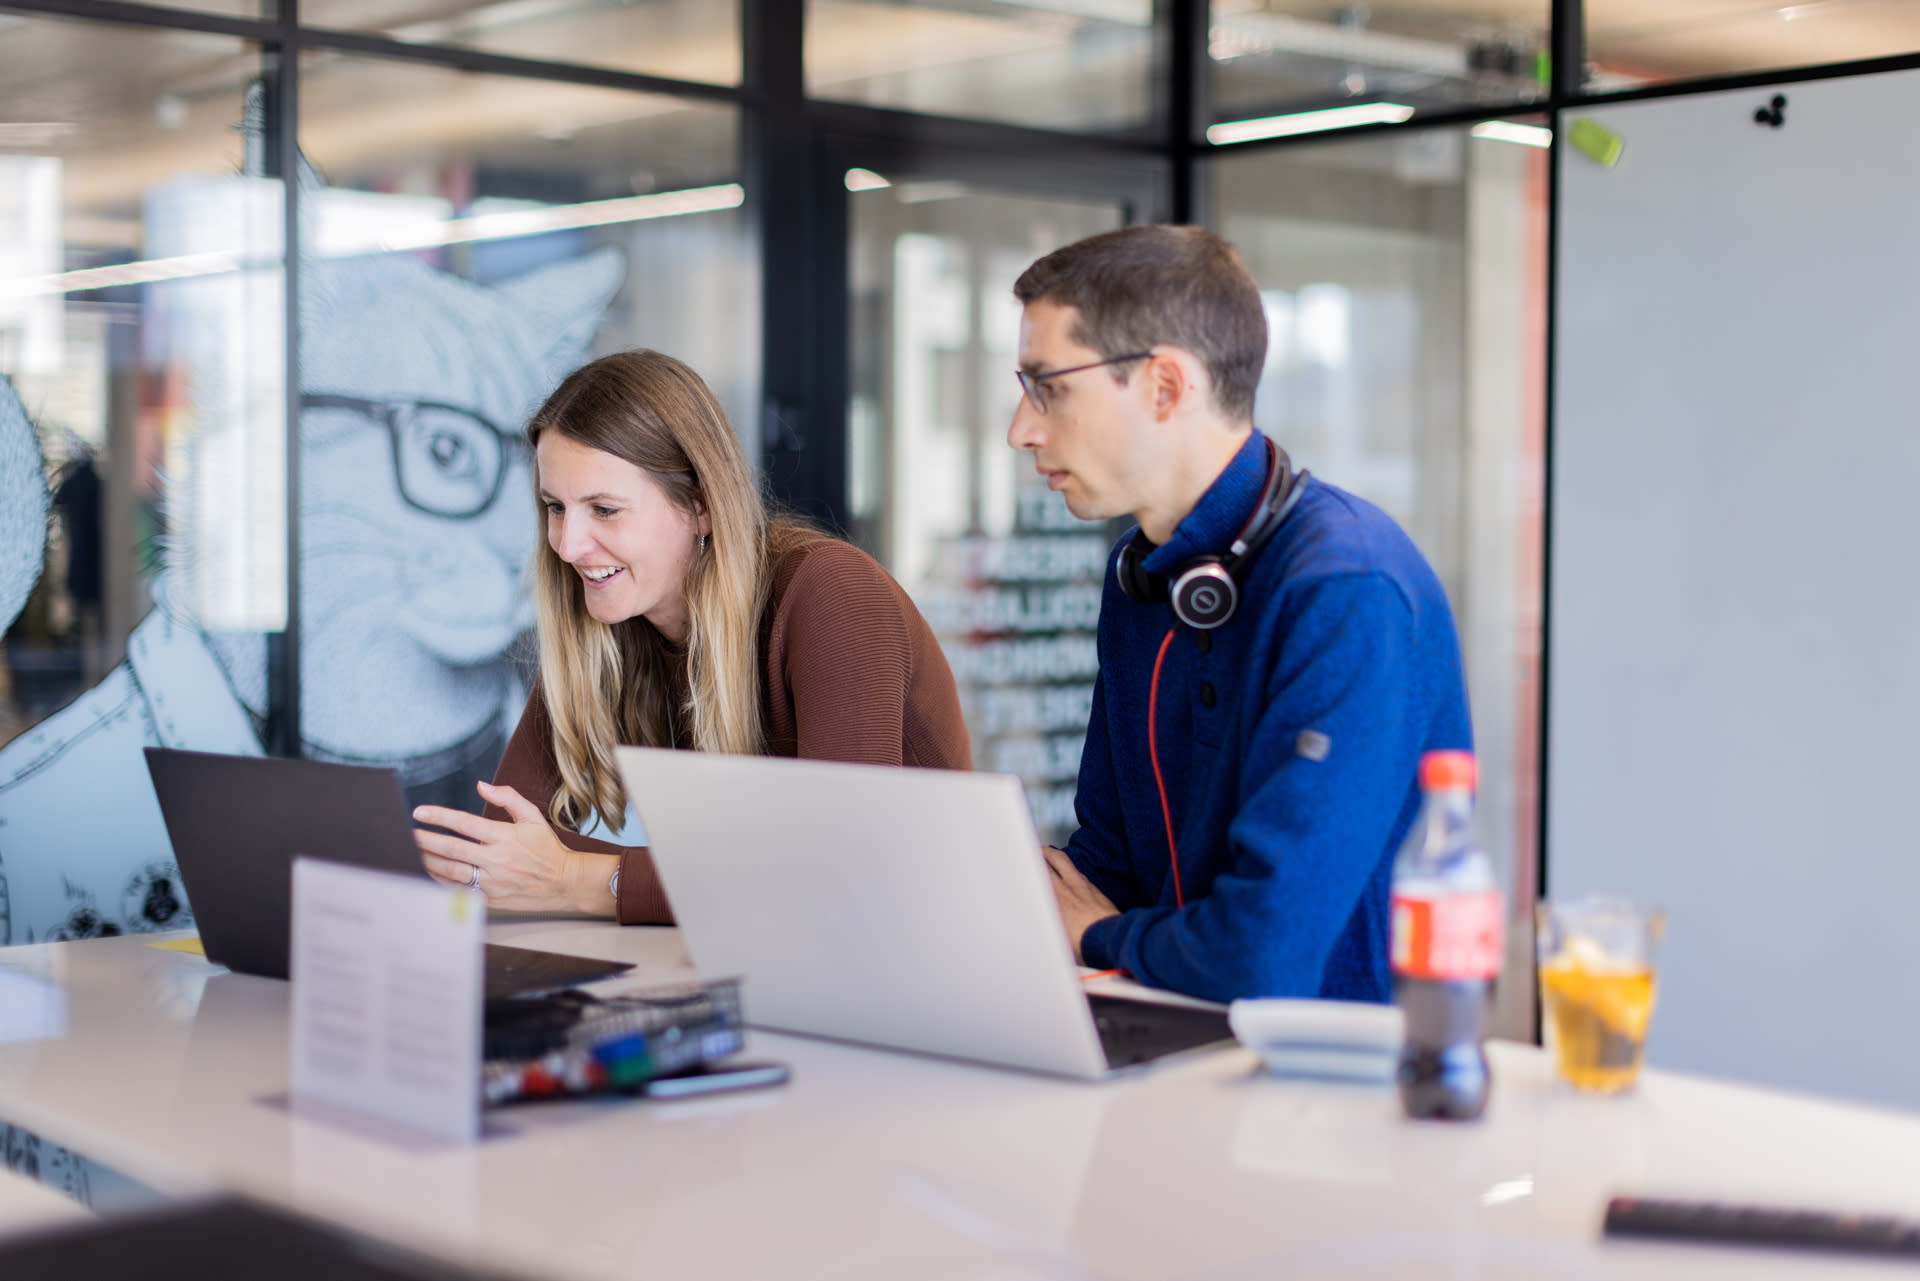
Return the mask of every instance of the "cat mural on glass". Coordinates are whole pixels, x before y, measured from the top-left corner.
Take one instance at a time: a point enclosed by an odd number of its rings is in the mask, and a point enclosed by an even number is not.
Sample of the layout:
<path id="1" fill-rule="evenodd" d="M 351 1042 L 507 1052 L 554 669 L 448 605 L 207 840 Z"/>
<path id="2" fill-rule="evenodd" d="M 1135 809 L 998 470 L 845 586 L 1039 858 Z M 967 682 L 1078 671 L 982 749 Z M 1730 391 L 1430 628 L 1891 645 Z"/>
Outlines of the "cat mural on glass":
<path id="1" fill-rule="evenodd" d="M 46 475 L 36 435 L 11 385 L 0 377 L 0 634 L 9 629 L 27 602 L 42 569 L 49 498 Z M 0 942 L 8 937 L 11 912 L 4 865 L 5 830 L 0 826 Z"/>
<path id="2" fill-rule="evenodd" d="M 303 263 L 300 535 L 301 721 L 303 755 L 396 767 L 414 799 L 471 805 L 473 778 L 491 774 L 522 695 L 509 649 L 530 621 L 522 576 L 536 536 L 528 459 L 518 433 L 525 416 L 568 369 L 579 363 L 624 270 L 618 255 L 606 250 L 544 267 L 496 286 L 475 285 L 403 254 Z M 155 606 L 129 637 L 127 660 L 74 702 L 0 750 L 0 863 L 0 944 L 181 927 L 192 921 L 140 751 L 146 744 L 257 754 L 268 688 L 262 636 L 206 633 L 183 615 L 164 573 L 154 585 Z M 0 567 L 39 566 L 40 521 L 1 521 Z M 33 440 L 24 415 L 0 409 L 0 431 Z M 39 512 L 45 512 L 44 478 L 37 475 Z M 0 576 L 0 606 L 12 582 Z"/>
<path id="3" fill-rule="evenodd" d="M 521 429 L 527 416 L 566 371 L 578 364 L 620 277 L 620 259 L 606 250 L 543 268 L 494 288 L 478 286 L 399 254 L 307 266 L 301 430 L 301 730 L 304 756 L 396 767 L 413 800 L 465 808 L 475 803 L 473 778 L 492 775 L 523 697 L 508 649 L 533 620 L 523 575 L 534 541 L 530 462 Z M 215 639 L 250 711 L 260 715 L 265 707 L 264 642 L 253 636 Z"/>

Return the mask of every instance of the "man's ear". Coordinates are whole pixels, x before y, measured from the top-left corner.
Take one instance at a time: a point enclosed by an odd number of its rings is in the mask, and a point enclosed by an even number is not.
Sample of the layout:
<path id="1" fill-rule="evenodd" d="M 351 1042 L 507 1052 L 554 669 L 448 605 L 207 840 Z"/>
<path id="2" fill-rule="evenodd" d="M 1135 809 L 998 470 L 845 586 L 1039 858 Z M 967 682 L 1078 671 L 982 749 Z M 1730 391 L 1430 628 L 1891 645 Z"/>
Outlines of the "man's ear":
<path id="1" fill-rule="evenodd" d="M 1182 404 L 1202 389 L 1196 386 L 1197 362 L 1177 351 L 1161 348 L 1146 362 L 1143 374 L 1153 413 L 1157 420 L 1164 421 L 1179 409 Z"/>

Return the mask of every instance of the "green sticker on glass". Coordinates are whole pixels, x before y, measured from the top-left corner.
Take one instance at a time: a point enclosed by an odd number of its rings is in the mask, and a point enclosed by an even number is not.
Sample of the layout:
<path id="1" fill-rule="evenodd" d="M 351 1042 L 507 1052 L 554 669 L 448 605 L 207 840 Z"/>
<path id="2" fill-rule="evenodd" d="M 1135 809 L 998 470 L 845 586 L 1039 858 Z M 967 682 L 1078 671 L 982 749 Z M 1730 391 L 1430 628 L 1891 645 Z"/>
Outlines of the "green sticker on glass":
<path id="1" fill-rule="evenodd" d="M 1604 167 L 1612 167 L 1618 162 L 1625 147 L 1621 137 L 1592 118 L 1581 118 L 1572 122 L 1567 132 L 1567 141 L 1583 154 Z"/>

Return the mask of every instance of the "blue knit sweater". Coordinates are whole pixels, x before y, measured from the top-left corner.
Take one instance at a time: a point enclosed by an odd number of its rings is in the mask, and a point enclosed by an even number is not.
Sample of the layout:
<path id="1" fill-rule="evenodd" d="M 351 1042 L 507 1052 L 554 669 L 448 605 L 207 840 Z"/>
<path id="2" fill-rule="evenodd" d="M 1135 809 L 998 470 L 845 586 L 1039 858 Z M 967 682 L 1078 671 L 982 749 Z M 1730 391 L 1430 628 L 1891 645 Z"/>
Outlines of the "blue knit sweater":
<path id="1" fill-rule="evenodd" d="M 1418 809 L 1417 766 L 1423 751 L 1472 746 L 1457 634 L 1443 587 L 1412 541 L 1377 507 L 1312 478 L 1295 509 L 1242 575 L 1239 611 L 1211 634 L 1178 627 L 1168 604 L 1138 605 L 1122 594 L 1110 560 L 1098 629 L 1100 667 L 1076 797 L 1079 828 L 1066 848 L 1076 865 L 1121 911 L 1085 930 L 1081 950 L 1089 966 L 1122 968 L 1140 981 L 1216 1001 L 1263 995 L 1388 1001 L 1389 887 L 1392 860 Z M 1252 513 L 1266 479 L 1266 443 L 1256 431 L 1145 567 L 1159 573 L 1199 553 L 1223 552 Z M 1178 848 L 1185 907 L 1177 907 L 1164 821 L 1147 748 L 1149 685 L 1160 642 L 1177 627 L 1159 679 L 1158 745 Z"/>

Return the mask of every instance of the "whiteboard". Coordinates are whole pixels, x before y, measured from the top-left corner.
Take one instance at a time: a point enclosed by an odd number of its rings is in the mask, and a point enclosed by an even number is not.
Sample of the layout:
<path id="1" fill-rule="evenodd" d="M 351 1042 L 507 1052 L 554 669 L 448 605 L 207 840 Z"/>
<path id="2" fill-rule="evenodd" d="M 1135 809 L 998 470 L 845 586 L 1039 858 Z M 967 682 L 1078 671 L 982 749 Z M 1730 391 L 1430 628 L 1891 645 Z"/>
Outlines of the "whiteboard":
<path id="1" fill-rule="evenodd" d="M 1567 148 L 1562 156 L 1550 492 L 1546 888 L 1551 897 L 1610 890 L 1664 903 L 1671 917 L 1649 1063 L 1916 1107 L 1920 1100 L 1920 529 L 1920 146 L 1920 72 L 1900 72 L 1607 107 L 1585 112 L 1624 138 L 1623 158 L 1610 170 Z M 1780 129 L 1752 117 L 1777 92 L 1788 99 Z"/>

